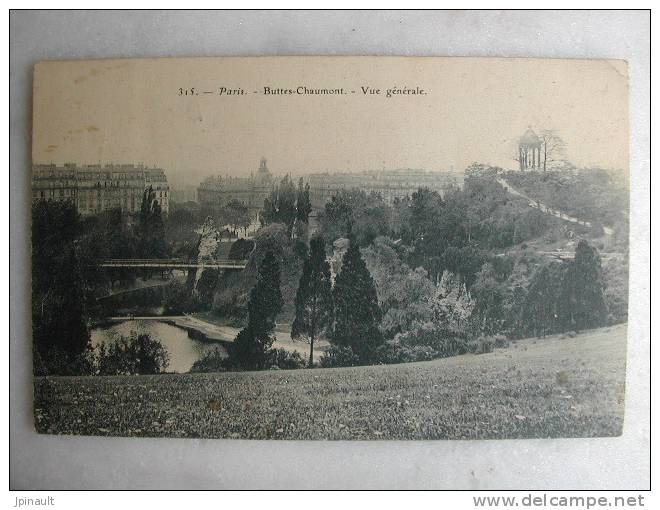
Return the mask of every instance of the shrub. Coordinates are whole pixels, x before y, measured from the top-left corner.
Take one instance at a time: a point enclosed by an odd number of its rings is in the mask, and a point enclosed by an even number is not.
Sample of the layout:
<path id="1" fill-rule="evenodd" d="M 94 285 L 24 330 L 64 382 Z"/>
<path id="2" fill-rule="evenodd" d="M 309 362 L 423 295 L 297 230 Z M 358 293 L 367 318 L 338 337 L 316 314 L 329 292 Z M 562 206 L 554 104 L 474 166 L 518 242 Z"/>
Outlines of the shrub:
<path id="1" fill-rule="evenodd" d="M 627 258 L 622 257 L 603 261 L 602 269 L 603 273 L 603 279 L 605 286 L 604 297 L 608 311 L 608 325 L 626 322 L 628 318 L 628 262 Z"/>
<path id="2" fill-rule="evenodd" d="M 253 250 L 255 245 L 254 241 L 250 240 L 243 239 L 239 239 L 233 243 L 228 254 L 228 258 L 234 260 L 244 260 L 248 258 Z"/>
<path id="3" fill-rule="evenodd" d="M 337 367 L 354 366 L 359 365 L 359 357 L 354 353 L 350 347 L 346 346 L 336 346 L 336 345 L 328 348 L 320 360 L 320 365 L 324 368 Z"/>
<path id="4" fill-rule="evenodd" d="M 379 362 L 383 364 L 391 364 L 426 361 L 441 357 L 438 352 L 428 345 L 417 345 L 415 346 L 403 345 L 396 342 L 389 342 L 379 350 Z"/>
<path id="5" fill-rule="evenodd" d="M 435 325 L 428 322 L 415 330 L 397 336 L 396 339 L 401 345 L 409 348 L 426 347 L 435 352 L 434 357 L 448 357 L 466 353 L 468 350 L 467 341 L 463 333 L 457 332 L 445 327 Z"/>
<path id="6" fill-rule="evenodd" d="M 158 374 L 163 372 L 169 364 L 169 355 L 160 342 L 151 338 L 150 334 L 138 334 L 132 333 L 130 337 L 122 336 L 108 345 L 104 343 L 99 346 L 98 363 L 98 375 Z"/>
<path id="7" fill-rule="evenodd" d="M 217 347 L 208 352 L 199 360 L 195 361 L 189 372 L 194 373 L 227 371 L 229 367 L 229 359 L 227 354 L 224 349 L 223 349 Z"/>
<path id="8" fill-rule="evenodd" d="M 193 296 L 191 290 L 186 285 L 176 281 L 173 281 L 163 288 L 163 305 L 165 314 L 175 315 L 192 312 L 199 308 L 199 303 L 196 297 Z"/>
<path id="9" fill-rule="evenodd" d="M 299 352 L 295 351 L 291 352 L 281 348 L 276 349 L 272 349 L 268 352 L 267 359 L 267 365 L 271 368 L 276 367 L 280 369 L 299 369 L 305 367 L 305 361 L 302 357 Z"/>
<path id="10" fill-rule="evenodd" d="M 491 336 L 482 336 L 471 340 L 468 344 L 469 349 L 471 353 L 478 354 L 482 354 L 489 353 L 493 351 L 495 344 L 495 339 Z"/>
<path id="11" fill-rule="evenodd" d="M 33 365 L 34 375 L 40 376 L 51 375 L 62 375 L 66 376 L 75 375 L 90 375 L 94 373 L 94 353 L 91 348 L 87 349 L 82 353 L 78 354 L 71 354 L 56 348 L 47 349 L 43 356 L 36 347 L 33 351 Z"/>
<path id="12" fill-rule="evenodd" d="M 503 348 L 509 346 L 509 342 L 506 336 L 504 335 L 496 335 L 492 337 L 494 342 L 495 347 L 499 348 Z"/>
<path id="13" fill-rule="evenodd" d="M 209 308 L 213 301 L 213 295 L 219 279 L 219 270 L 215 269 L 204 269 L 197 283 L 197 297 L 200 304 L 204 306 L 204 308 Z"/>

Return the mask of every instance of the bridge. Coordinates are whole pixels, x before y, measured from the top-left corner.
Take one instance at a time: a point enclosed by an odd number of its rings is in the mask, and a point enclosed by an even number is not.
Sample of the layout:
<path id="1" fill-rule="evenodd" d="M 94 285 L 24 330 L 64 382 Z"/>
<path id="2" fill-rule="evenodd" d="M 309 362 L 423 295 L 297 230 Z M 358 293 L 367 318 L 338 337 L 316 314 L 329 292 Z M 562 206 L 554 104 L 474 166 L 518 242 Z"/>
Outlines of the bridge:
<path id="1" fill-rule="evenodd" d="M 562 261 L 567 260 L 573 260 L 575 257 L 575 252 L 558 250 L 552 251 L 536 251 L 535 253 L 538 255 L 557 259 Z M 615 258 L 623 257 L 623 254 L 619 252 L 599 252 L 599 255 L 603 261 L 604 260 Z M 500 253 L 495 256 L 500 257 L 504 257 L 508 255 L 507 253 Z"/>
<path id="2" fill-rule="evenodd" d="M 227 259 L 221 260 L 205 260 L 201 261 L 186 259 L 174 258 L 172 259 L 108 259 L 100 262 L 99 267 L 108 268 L 142 268 L 165 269 L 182 269 L 184 270 L 197 269 L 243 270 L 247 264 L 248 260 L 231 260 Z"/>

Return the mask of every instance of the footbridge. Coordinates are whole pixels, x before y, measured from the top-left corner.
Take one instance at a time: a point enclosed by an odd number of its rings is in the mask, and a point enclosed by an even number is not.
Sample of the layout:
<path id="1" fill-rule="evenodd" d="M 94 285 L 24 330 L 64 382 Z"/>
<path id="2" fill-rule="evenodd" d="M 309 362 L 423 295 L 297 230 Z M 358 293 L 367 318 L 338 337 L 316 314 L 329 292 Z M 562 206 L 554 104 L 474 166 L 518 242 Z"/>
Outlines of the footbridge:
<path id="1" fill-rule="evenodd" d="M 99 267 L 106 268 L 138 268 L 161 269 L 180 269 L 184 270 L 197 269 L 217 269 L 239 271 L 244 269 L 247 264 L 248 260 L 232 260 L 228 259 L 218 260 L 192 260 L 176 258 L 170 259 L 107 259 L 100 262 Z"/>

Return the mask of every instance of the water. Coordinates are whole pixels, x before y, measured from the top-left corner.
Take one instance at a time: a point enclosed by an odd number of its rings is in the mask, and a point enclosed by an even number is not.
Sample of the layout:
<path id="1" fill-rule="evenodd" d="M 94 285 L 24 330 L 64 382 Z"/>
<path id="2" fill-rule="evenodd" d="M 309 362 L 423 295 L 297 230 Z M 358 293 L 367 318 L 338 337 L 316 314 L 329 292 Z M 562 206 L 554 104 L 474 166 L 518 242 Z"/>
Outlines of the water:
<path id="1" fill-rule="evenodd" d="M 128 336 L 133 332 L 137 334 L 146 333 L 150 334 L 153 339 L 160 341 L 169 354 L 170 360 L 166 371 L 181 373 L 189 371 L 193 363 L 215 348 L 224 349 L 220 344 L 202 342 L 189 338 L 188 333 L 184 330 L 175 326 L 154 320 L 129 320 L 108 327 L 96 328 L 91 331 L 92 346 L 96 346 L 104 342 L 108 343 L 115 340 L 119 335 Z"/>

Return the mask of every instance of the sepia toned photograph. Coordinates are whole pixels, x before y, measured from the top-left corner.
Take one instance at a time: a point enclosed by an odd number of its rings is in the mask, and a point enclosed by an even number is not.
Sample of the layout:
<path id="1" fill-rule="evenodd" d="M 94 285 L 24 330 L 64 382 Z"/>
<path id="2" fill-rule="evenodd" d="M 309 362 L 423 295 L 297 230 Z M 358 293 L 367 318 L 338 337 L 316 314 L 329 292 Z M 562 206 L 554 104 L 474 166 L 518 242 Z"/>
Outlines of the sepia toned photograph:
<path id="1" fill-rule="evenodd" d="M 31 181 L 32 345 L 35 429 L 44 434 L 103 436 L 309 440 L 431 440 L 559 438 L 620 436 L 624 424 L 628 307 L 629 189 L 628 65 L 621 60 L 424 57 L 229 57 L 43 61 L 34 66 Z"/>

